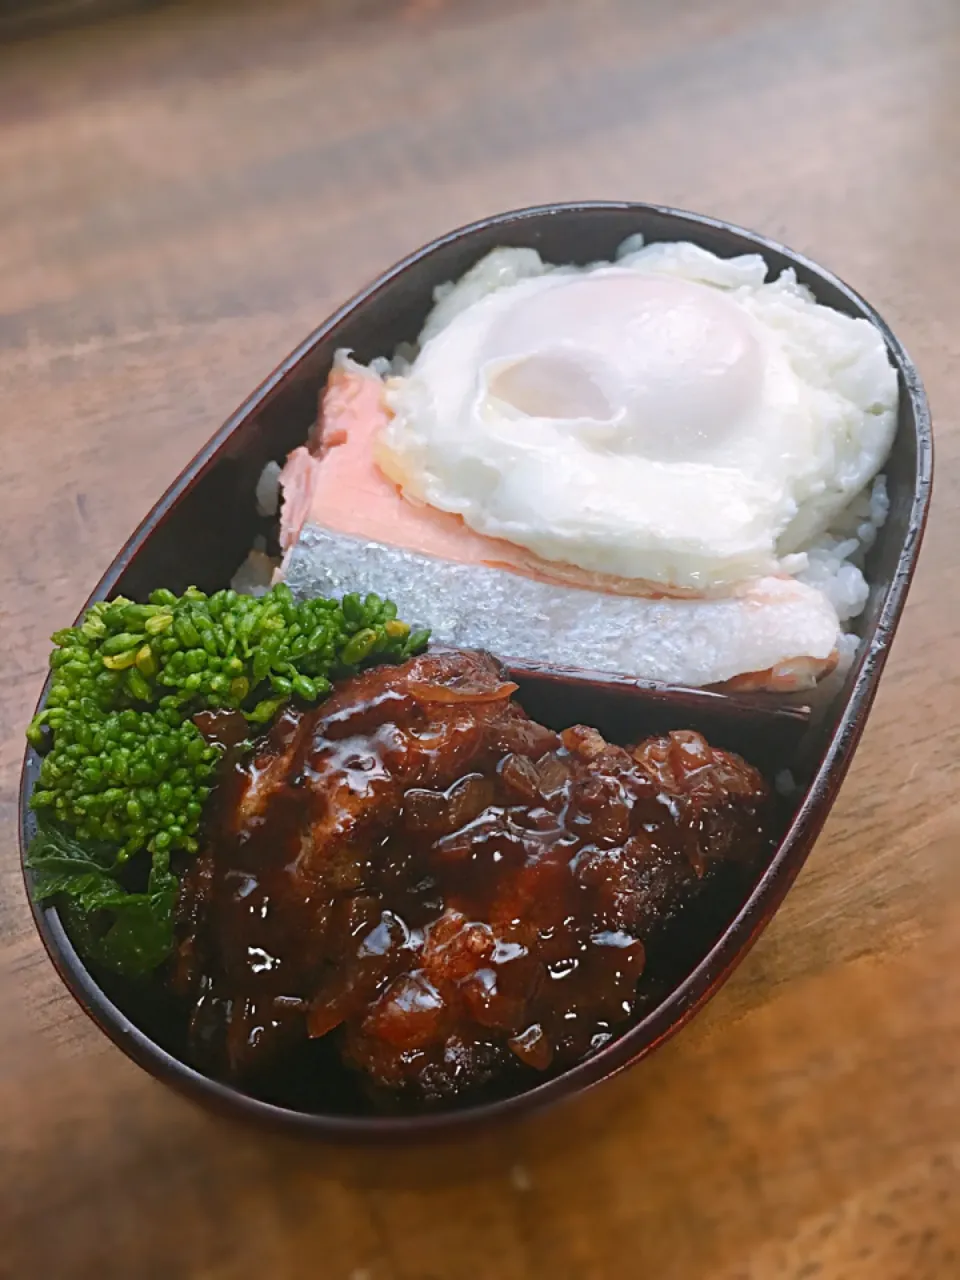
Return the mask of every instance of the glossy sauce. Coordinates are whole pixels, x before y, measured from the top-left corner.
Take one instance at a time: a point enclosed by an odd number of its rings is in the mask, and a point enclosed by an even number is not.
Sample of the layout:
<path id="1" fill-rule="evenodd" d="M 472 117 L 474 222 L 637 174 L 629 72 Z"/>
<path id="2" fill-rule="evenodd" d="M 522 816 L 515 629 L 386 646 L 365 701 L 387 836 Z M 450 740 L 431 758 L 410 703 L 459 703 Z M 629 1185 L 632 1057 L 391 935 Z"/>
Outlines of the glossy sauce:
<path id="1" fill-rule="evenodd" d="M 378 1089 L 448 1100 L 512 1072 L 568 1064 L 601 1047 L 631 1015 L 648 937 L 721 860 L 750 860 L 765 846 L 766 785 L 753 768 L 689 731 L 652 739 L 631 750 L 608 745 L 596 731 L 578 725 L 558 735 L 526 718 L 491 659 L 450 651 L 347 681 L 318 711 L 285 713 L 256 757 L 240 767 L 224 790 L 214 846 L 198 863 L 184 898 L 180 982 L 195 997 L 194 1047 L 225 1072 L 242 1075 L 302 1036 L 336 1035 L 344 1060 Z"/>

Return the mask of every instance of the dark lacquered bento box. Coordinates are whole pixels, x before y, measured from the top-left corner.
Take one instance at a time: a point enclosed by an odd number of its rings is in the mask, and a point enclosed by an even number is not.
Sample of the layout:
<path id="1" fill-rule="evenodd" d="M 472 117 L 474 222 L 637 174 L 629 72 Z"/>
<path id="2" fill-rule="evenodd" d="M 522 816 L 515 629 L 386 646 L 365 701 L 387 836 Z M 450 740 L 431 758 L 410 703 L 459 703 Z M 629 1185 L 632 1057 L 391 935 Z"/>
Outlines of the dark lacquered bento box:
<path id="1" fill-rule="evenodd" d="M 782 805 L 776 850 L 750 884 L 719 889 L 675 926 L 632 1026 L 592 1057 L 520 1094 L 460 1110 L 397 1117 L 368 1113 L 331 1083 L 329 1112 L 299 1106 L 296 1092 L 267 1101 L 201 1075 L 180 1059 L 179 1028 L 163 1001 L 93 976 L 77 955 L 55 910 L 35 903 L 29 870 L 24 873 L 37 927 L 58 972 L 87 1013 L 128 1055 L 157 1077 L 214 1108 L 316 1136 L 369 1139 L 414 1138 L 463 1130 L 576 1093 L 636 1062 L 681 1027 L 725 980 L 777 909 L 801 867 L 833 803 L 866 722 L 917 560 L 930 498 L 932 471 L 931 424 L 920 377 L 898 341 L 872 307 L 834 276 L 780 245 L 718 220 L 644 204 L 599 202 L 528 209 L 483 220 L 435 241 L 398 264 L 324 323 L 273 373 L 191 462 L 126 543 L 87 602 L 122 594 L 139 599 L 160 584 L 182 592 L 191 582 L 211 591 L 227 583 L 260 530 L 253 492 L 263 466 L 303 442 L 316 416 L 318 397 L 337 347 L 349 347 L 364 362 L 416 337 L 431 303 L 434 286 L 459 276 L 486 252 L 499 245 L 536 247 L 547 261 L 584 263 L 609 257 L 627 236 L 640 231 L 648 241 L 688 239 L 721 256 L 760 252 L 774 274 L 790 266 L 821 302 L 877 324 L 886 339 L 900 382 L 900 420 L 887 474 L 891 513 L 867 561 L 871 595 L 860 625 L 864 641 L 839 693 L 811 716 L 797 701 L 660 690 L 631 681 L 583 676 L 528 664 L 514 670 L 526 709 L 557 728 L 581 719 L 620 739 L 670 728 L 699 727 L 719 745 L 741 750 L 770 775 L 789 768 L 798 788 Z M 19 802 L 21 851 L 33 833 L 28 801 L 40 762 L 27 750 Z"/>

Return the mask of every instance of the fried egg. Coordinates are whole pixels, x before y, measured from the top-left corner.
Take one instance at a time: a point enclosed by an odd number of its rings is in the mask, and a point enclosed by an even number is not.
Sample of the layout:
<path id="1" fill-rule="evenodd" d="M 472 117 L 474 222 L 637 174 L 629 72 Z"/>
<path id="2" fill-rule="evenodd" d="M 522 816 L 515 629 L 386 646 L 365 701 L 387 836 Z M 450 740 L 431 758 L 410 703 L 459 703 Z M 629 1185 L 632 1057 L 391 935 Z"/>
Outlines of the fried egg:
<path id="1" fill-rule="evenodd" d="M 690 243 L 628 245 L 615 262 L 581 267 L 550 267 L 532 250 L 497 250 L 442 295 L 423 332 L 419 352 L 404 373 L 387 379 L 385 397 L 391 416 L 377 440 L 377 463 L 408 499 L 460 517 L 474 532 L 527 549 L 545 561 L 646 583 L 669 594 L 726 595 L 755 579 L 803 572 L 808 549 L 880 470 L 897 424 L 897 381 L 882 335 L 872 324 L 818 304 L 790 270 L 768 282 L 766 264 L 758 254 L 723 260 Z"/>

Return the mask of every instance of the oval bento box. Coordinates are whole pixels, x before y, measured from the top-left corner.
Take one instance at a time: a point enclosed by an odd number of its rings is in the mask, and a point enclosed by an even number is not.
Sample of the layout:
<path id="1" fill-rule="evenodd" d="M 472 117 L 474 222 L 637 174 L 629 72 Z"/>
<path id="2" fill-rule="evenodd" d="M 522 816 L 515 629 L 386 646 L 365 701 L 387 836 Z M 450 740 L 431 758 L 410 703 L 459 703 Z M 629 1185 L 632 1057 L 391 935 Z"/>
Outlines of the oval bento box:
<path id="1" fill-rule="evenodd" d="M 775 275 L 789 266 L 820 302 L 878 326 L 899 376 L 900 406 L 896 438 L 886 471 L 891 510 L 866 563 L 871 595 L 858 625 L 863 641 L 839 691 L 812 712 L 797 700 L 660 689 L 629 680 L 551 668 L 550 659 L 511 667 L 527 711 L 555 727 L 587 719 L 611 737 L 675 727 L 701 728 L 720 745 L 743 751 L 770 776 L 787 769 L 795 784 L 789 800 L 782 801 L 775 850 L 746 886 L 712 896 L 707 907 L 684 915 L 655 981 L 645 993 L 631 1026 L 591 1057 L 519 1094 L 459 1110 L 392 1116 L 369 1113 L 331 1087 L 321 1112 L 292 1086 L 287 1094 L 256 1096 L 198 1073 L 183 1059 L 183 1030 L 162 995 L 149 995 L 91 973 L 77 954 L 55 909 L 35 902 L 29 869 L 24 874 L 38 931 L 61 978 L 88 1014 L 119 1047 L 149 1072 L 210 1107 L 328 1139 L 410 1139 L 460 1131 L 579 1092 L 639 1060 L 685 1024 L 724 981 L 777 910 L 824 823 L 863 732 L 915 568 L 930 499 L 932 472 L 931 422 L 920 378 L 900 343 L 870 305 L 829 272 L 778 244 L 716 219 L 644 204 L 593 202 L 533 208 L 491 217 L 444 236 L 401 261 L 320 326 L 277 368 L 188 465 L 117 555 L 87 603 L 119 594 L 141 599 L 159 584 L 182 592 L 191 582 L 212 591 L 228 583 L 264 524 L 256 512 L 254 490 L 264 465 L 303 442 L 316 417 L 318 398 L 337 348 L 350 347 L 365 362 L 417 337 L 437 285 L 460 276 L 487 251 L 499 246 L 533 246 L 547 261 L 584 263 L 609 258 L 627 236 L 640 232 L 647 241 L 689 240 L 723 257 L 759 252 Z M 25 851 L 33 830 L 29 801 L 40 761 L 27 749 L 20 793 L 20 842 Z"/>

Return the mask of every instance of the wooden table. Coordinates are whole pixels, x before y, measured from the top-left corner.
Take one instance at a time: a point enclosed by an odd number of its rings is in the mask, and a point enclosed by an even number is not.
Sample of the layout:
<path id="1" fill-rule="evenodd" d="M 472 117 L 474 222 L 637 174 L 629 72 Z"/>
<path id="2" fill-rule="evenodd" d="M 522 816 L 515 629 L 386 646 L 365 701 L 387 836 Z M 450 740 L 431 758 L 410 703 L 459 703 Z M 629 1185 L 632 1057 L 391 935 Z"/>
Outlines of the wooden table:
<path id="1" fill-rule="evenodd" d="M 310 1280 L 605 1280 L 609 1278 L 945 1280 L 960 1274 L 960 909 L 958 905 L 960 610 L 956 509 L 960 494 L 960 79 L 960 7 L 952 0 L 370 0 L 223 2 L 168 8 L 0 48 L 0 573 L 2 577 L 0 1019 L 0 1273 L 25 1280 L 83 1277 Z M 460 1146 L 402 1151 L 314 1148 L 210 1118 L 151 1081 L 95 1031 L 62 988 L 34 935 L 20 882 L 14 834 L 21 733 L 41 682 L 50 631 L 70 618 L 122 540 L 196 448 L 278 359 L 340 300 L 414 245 L 482 213 L 539 201 L 595 196 L 649 199 L 709 211 L 763 230 L 824 261 L 872 299 L 895 327 L 926 377 L 938 424 L 938 491 L 923 560 L 871 724 L 827 830 L 779 916 L 734 978 L 696 1023 L 647 1063 L 575 1104 Z"/>

